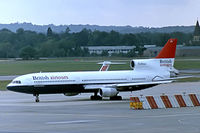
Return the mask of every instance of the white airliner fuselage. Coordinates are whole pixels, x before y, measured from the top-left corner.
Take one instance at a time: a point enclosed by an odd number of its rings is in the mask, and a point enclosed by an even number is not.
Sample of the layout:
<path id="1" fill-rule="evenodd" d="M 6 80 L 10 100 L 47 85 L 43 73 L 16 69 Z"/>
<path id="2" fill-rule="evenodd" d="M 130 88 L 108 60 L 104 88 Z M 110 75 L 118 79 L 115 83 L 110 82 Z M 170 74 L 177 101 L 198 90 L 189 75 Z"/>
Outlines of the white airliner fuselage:
<path id="1" fill-rule="evenodd" d="M 17 77 L 15 80 L 8 85 L 8 89 L 10 90 L 27 93 L 31 93 L 33 94 L 38 92 L 39 94 L 46 93 L 55 93 L 57 90 L 59 94 L 61 91 L 66 92 L 74 92 L 74 88 L 75 86 L 83 88 L 85 84 L 86 85 L 90 85 L 113 84 L 111 85 L 126 83 L 137 83 L 142 82 L 140 83 L 148 82 L 157 81 L 153 79 L 158 76 L 163 78 L 163 79 L 167 78 L 166 79 L 170 78 L 170 74 L 166 72 L 162 72 L 158 71 L 157 73 L 149 71 L 145 71 L 139 72 L 131 70 L 129 71 L 106 71 L 102 72 L 98 71 L 84 72 L 63 72 L 41 73 L 37 73 L 29 74 Z M 56 86 L 57 89 L 50 89 L 52 85 Z M 28 89 L 31 88 L 34 87 L 34 89 L 30 90 Z M 48 89 L 43 89 L 46 88 Z"/>

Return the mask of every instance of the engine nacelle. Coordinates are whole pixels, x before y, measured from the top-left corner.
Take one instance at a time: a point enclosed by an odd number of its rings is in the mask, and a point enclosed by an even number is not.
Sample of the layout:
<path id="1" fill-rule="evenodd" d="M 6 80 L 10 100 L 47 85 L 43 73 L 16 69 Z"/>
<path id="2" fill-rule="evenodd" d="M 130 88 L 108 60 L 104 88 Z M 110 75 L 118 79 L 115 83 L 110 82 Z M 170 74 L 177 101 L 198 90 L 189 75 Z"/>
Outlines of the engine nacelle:
<path id="1" fill-rule="evenodd" d="M 115 89 L 117 88 L 101 88 L 99 91 L 100 95 L 103 97 L 109 97 L 116 96 L 119 92 Z"/>
<path id="2" fill-rule="evenodd" d="M 130 66 L 134 71 L 135 65 L 135 61 L 133 60 L 131 61 L 130 62 Z"/>
<path id="3" fill-rule="evenodd" d="M 168 58 L 158 59 L 154 58 L 152 59 L 139 59 L 131 60 L 130 65 L 131 68 L 135 70 L 138 69 L 146 70 L 150 70 L 155 69 L 155 70 L 160 69 L 166 69 L 172 71 L 169 69 L 173 69 L 174 59 Z M 172 70 L 176 73 L 178 73 L 176 69 L 176 71 L 174 70 Z"/>
<path id="4" fill-rule="evenodd" d="M 160 67 L 160 60 L 158 59 L 134 59 L 136 60 L 131 60 L 130 63 L 130 67 L 134 70 L 138 69 L 143 70 L 144 70 L 159 69 Z"/>
<path id="5" fill-rule="evenodd" d="M 78 93 L 64 93 L 65 96 L 74 96 L 80 94 Z"/>
<path id="6" fill-rule="evenodd" d="M 149 60 L 143 59 L 138 59 L 136 60 L 131 60 L 130 62 L 130 66 L 133 70 L 137 68 L 137 69 L 140 68 L 144 69 L 145 68 L 146 69 L 147 67 L 147 69 L 152 66 L 151 65 L 149 62 Z"/>

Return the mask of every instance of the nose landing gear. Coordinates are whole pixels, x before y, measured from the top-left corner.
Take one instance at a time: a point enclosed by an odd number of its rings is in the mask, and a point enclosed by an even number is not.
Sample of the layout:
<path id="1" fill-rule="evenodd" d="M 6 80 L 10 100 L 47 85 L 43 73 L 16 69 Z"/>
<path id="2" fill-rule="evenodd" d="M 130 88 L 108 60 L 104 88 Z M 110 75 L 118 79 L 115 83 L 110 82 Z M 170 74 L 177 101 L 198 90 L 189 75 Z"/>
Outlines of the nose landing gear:
<path id="1" fill-rule="evenodd" d="M 40 101 L 39 98 L 39 94 L 34 94 L 35 98 L 35 102 L 39 102 Z"/>

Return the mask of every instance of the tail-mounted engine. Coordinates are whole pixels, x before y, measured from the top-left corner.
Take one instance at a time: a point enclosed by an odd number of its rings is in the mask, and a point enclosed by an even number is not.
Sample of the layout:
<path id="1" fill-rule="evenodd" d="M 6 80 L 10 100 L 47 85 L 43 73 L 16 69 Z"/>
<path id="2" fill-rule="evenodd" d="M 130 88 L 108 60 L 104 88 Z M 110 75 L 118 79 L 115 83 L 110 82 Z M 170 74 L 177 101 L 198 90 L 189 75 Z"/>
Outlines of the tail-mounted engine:
<path id="1" fill-rule="evenodd" d="M 169 70 L 173 68 L 174 60 L 175 59 L 137 59 L 135 60 L 131 60 L 130 65 L 130 67 L 134 70 L 138 69 L 142 70 L 140 69 L 144 70 L 161 69 L 166 69 L 164 70 L 168 69 Z"/>
<path id="2" fill-rule="evenodd" d="M 133 59 L 131 62 L 130 60 L 130 65 L 131 69 L 133 69 L 134 71 L 135 65 L 135 61 Z"/>
<path id="3" fill-rule="evenodd" d="M 130 65 L 131 69 L 135 70 L 136 69 L 148 69 L 153 66 L 150 65 L 152 65 L 150 61 L 149 62 L 149 58 L 148 60 L 146 59 L 140 60 L 142 59 L 137 59 L 139 60 L 132 60 L 130 61 Z"/>

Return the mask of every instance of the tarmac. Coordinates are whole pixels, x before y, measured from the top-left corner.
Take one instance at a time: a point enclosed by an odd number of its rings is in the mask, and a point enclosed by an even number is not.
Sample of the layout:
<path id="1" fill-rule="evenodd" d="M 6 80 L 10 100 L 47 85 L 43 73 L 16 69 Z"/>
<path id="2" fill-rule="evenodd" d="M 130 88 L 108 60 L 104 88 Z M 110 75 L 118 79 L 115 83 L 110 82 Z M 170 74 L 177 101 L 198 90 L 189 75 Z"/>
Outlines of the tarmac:
<path id="1" fill-rule="evenodd" d="M 123 92 L 119 94 L 123 97 L 123 101 L 111 101 L 105 98 L 101 101 L 90 101 L 89 97 L 92 94 L 83 94 L 71 97 L 64 96 L 63 94 L 40 95 L 40 103 L 35 103 L 33 95 L 12 92 L 8 91 L 0 91 L 0 133 L 70 133 L 97 133 L 101 132 L 130 133 L 136 132 L 143 133 L 167 133 L 171 132 L 182 133 L 200 133 L 200 107 L 189 107 L 179 108 L 163 109 L 141 110 L 133 110 L 129 108 L 129 100 L 130 96 L 162 95 L 164 92 L 166 95 L 181 94 L 187 94 L 191 93 L 200 94 L 200 82 L 188 82 L 186 83 L 176 83 L 161 85 L 144 90 L 132 92 Z"/>

